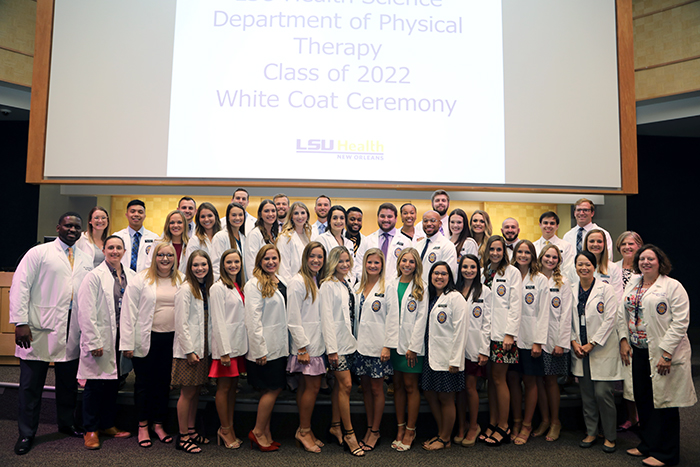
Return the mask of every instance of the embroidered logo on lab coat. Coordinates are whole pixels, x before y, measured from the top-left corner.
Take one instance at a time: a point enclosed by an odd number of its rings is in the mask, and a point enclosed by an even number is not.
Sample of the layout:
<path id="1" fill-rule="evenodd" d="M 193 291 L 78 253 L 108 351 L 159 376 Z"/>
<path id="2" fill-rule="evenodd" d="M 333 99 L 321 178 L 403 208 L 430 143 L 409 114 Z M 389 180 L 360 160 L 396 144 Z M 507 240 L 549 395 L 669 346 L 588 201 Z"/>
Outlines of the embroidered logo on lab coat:
<path id="1" fill-rule="evenodd" d="M 435 262 L 437 258 L 435 253 L 433 252 L 432 251 L 429 255 L 428 259 L 430 263 L 434 263 Z"/>
<path id="2" fill-rule="evenodd" d="M 151 244 L 150 244 L 146 246 L 145 250 L 145 254 L 147 255 L 149 254 L 151 249 L 153 245 Z"/>
<path id="3" fill-rule="evenodd" d="M 378 312 L 381 308 L 381 302 L 378 300 L 376 300 L 372 303 L 371 308 L 374 312 Z"/>
<path id="4" fill-rule="evenodd" d="M 604 313 L 604 304 L 602 301 L 597 304 L 596 309 L 600 314 Z"/>
<path id="5" fill-rule="evenodd" d="M 559 308 L 561 304 L 561 301 L 559 297 L 553 297 L 552 302 L 552 306 L 555 308 Z"/>
<path id="6" fill-rule="evenodd" d="M 482 308 L 478 306 L 477 306 L 473 308 L 473 315 L 475 318 L 479 318 L 482 314 Z"/>
<path id="7" fill-rule="evenodd" d="M 445 312 L 444 311 L 440 311 L 437 316 L 437 321 L 441 324 L 445 323 L 447 316 Z"/>
<path id="8" fill-rule="evenodd" d="M 417 302 L 414 300 L 410 300 L 407 305 L 407 308 L 409 312 L 414 312 L 417 308 Z"/>
<path id="9" fill-rule="evenodd" d="M 667 304 L 663 302 L 661 302 L 656 306 L 656 310 L 659 315 L 664 315 L 667 311 Z"/>
<path id="10" fill-rule="evenodd" d="M 531 293 L 527 293 L 525 297 L 525 300 L 526 304 L 530 305 L 531 304 L 534 302 L 534 295 Z"/>
<path id="11" fill-rule="evenodd" d="M 396 248 L 394 252 L 395 259 L 396 257 L 397 259 L 400 254 L 402 250 L 402 248 Z"/>
<path id="12" fill-rule="evenodd" d="M 506 291 L 506 287 L 502 284 L 497 287 L 497 294 L 502 297 L 503 296 L 505 295 Z"/>

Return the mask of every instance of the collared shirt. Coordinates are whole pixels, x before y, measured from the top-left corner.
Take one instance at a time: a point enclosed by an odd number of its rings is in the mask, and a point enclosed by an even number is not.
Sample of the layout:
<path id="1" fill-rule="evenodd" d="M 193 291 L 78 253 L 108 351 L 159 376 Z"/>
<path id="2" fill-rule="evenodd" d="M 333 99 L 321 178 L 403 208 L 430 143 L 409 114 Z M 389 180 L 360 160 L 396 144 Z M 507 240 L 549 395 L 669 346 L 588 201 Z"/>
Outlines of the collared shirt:
<path id="1" fill-rule="evenodd" d="M 107 261 L 105 263 L 114 279 L 114 286 L 113 291 L 115 312 L 117 327 L 119 327 L 121 306 L 122 304 L 122 299 L 127 283 L 126 275 L 123 267 L 120 267 L 120 272 L 118 273 L 116 269 L 111 266 Z"/>
<path id="2" fill-rule="evenodd" d="M 345 237 L 352 241 L 353 245 L 353 254 L 356 255 L 359 248 L 361 244 L 362 236 L 360 232 L 358 232 L 355 234 L 350 233 L 350 231 L 346 230 L 345 233 Z"/>

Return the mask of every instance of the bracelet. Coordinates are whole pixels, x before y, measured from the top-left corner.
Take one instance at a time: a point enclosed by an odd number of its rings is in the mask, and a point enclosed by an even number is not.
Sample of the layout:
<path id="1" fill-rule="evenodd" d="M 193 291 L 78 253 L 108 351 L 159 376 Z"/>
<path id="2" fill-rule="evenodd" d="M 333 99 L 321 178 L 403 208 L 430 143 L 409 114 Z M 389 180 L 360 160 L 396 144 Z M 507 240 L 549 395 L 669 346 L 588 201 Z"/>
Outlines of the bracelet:
<path id="1" fill-rule="evenodd" d="M 298 355 L 297 353 L 298 356 L 305 355 L 308 353 L 305 349 L 304 351 L 298 351 Z"/>
<path id="2" fill-rule="evenodd" d="M 673 359 L 668 357 L 662 356 L 662 357 L 665 362 L 671 362 L 672 360 Z"/>

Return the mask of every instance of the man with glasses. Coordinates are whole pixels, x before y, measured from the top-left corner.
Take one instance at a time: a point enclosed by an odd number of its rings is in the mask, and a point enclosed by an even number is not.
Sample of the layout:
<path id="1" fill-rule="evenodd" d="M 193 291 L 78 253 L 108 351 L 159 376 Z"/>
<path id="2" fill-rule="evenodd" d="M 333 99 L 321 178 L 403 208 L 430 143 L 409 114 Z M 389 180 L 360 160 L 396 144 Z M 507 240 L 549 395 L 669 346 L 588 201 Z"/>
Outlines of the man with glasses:
<path id="1" fill-rule="evenodd" d="M 588 232 L 593 229 L 599 229 L 604 232 L 607 242 L 607 247 L 609 258 L 613 253 L 613 244 L 610 234 L 603 228 L 592 222 L 592 219 L 595 214 L 595 205 L 590 199 L 583 198 L 576 201 L 574 208 L 574 215 L 577 225 L 564 235 L 563 240 L 567 241 L 576 248 L 576 254 L 583 250 L 585 237 Z"/>

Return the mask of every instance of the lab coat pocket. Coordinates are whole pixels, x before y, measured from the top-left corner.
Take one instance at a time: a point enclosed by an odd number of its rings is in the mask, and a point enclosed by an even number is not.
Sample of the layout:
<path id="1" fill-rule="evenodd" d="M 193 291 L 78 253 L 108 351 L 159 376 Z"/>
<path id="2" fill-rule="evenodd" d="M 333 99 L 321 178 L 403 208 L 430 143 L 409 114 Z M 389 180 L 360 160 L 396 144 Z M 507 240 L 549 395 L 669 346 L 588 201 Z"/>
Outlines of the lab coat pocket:
<path id="1" fill-rule="evenodd" d="M 29 321 L 30 326 L 39 330 L 44 330 L 53 331 L 57 328 L 58 314 L 58 307 L 54 306 L 35 306 L 30 308 Z"/>
<path id="2" fill-rule="evenodd" d="M 429 361 L 431 365 L 431 368 L 437 371 L 445 371 L 449 369 L 450 355 L 452 344 L 452 339 L 448 337 L 436 337 L 431 341 L 429 343 Z"/>

